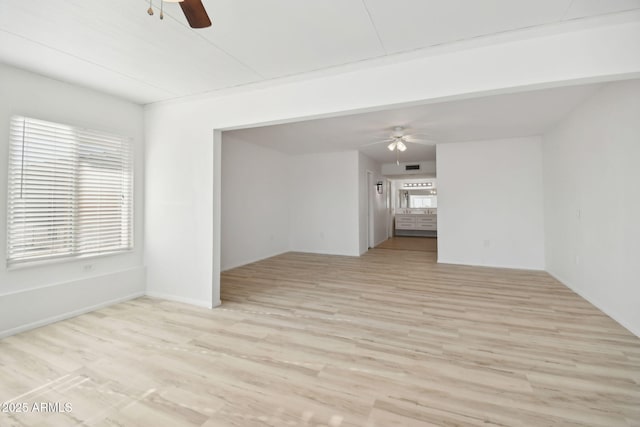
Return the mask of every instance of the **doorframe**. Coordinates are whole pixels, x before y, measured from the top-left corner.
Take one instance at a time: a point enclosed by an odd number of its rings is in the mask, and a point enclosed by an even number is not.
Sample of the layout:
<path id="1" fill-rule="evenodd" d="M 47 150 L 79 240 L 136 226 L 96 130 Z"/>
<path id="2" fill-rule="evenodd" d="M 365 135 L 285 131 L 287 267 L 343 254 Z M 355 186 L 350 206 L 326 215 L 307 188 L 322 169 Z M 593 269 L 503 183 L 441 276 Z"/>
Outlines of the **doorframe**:
<path id="1" fill-rule="evenodd" d="M 367 246 L 369 250 L 375 246 L 375 196 L 372 192 L 374 191 L 375 185 L 374 178 L 374 174 L 371 170 L 366 170 L 367 178 Z"/>
<path id="2" fill-rule="evenodd" d="M 393 214 L 394 210 L 394 204 L 393 184 L 391 179 L 385 177 L 385 188 L 386 192 L 385 201 L 386 214 L 385 223 L 386 239 L 393 237 L 394 225 L 394 218 Z"/>

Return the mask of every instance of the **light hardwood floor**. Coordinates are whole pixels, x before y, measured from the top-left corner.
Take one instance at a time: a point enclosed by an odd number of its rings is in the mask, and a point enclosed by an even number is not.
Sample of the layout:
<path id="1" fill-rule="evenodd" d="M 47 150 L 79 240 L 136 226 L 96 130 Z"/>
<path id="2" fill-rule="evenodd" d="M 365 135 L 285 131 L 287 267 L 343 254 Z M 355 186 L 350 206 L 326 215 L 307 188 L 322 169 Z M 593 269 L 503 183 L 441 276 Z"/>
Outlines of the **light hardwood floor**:
<path id="1" fill-rule="evenodd" d="M 386 249 L 407 250 L 429 252 L 437 252 L 437 238 L 433 237 L 425 237 L 413 236 L 409 237 L 405 236 L 397 236 L 387 239 L 375 248 L 382 249 Z"/>
<path id="2" fill-rule="evenodd" d="M 216 426 L 454 426 L 458 425 L 543 426 L 640 426 L 640 340 L 545 273 L 442 265 L 435 264 L 435 253 L 374 249 L 360 258 L 290 253 L 232 270 L 223 275 L 223 306 L 212 311 L 177 303 L 142 298 L 0 340 L 0 402 L 70 402 L 74 411 L 64 414 L 0 414 L 0 426 Z"/>

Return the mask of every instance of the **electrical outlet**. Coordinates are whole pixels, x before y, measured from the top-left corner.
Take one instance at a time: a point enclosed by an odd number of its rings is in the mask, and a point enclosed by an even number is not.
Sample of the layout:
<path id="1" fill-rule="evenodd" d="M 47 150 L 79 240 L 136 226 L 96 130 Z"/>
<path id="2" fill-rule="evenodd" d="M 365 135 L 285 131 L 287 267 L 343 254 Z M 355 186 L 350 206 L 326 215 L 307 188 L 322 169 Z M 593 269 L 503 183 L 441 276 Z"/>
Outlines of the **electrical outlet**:
<path id="1" fill-rule="evenodd" d="M 483 241 L 483 245 L 485 248 L 489 248 L 491 245 L 491 241 L 489 240 L 485 240 Z"/>
<path id="2" fill-rule="evenodd" d="M 83 271 L 88 272 L 93 270 L 94 266 L 93 264 L 84 264 L 83 267 Z"/>

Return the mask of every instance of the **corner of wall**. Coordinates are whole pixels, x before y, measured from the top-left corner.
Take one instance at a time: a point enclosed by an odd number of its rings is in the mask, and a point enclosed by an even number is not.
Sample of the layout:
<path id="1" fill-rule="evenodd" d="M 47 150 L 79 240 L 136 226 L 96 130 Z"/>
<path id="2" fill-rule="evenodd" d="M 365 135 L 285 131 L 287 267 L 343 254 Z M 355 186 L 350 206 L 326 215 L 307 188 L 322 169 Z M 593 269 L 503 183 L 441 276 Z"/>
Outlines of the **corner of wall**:
<path id="1" fill-rule="evenodd" d="M 29 330 L 62 320 L 70 318 L 145 295 L 145 267 L 139 267 L 121 271 L 42 287 L 13 293 L 0 296 L 0 338 Z"/>
<path id="2" fill-rule="evenodd" d="M 640 336 L 640 312 L 637 305 L 630 302 L 640 300 L 640 290 L 637 286 L 640 267 L 635 261 L 640 255 L 640 246 L 635 236 L 640 236 L 640 226 L 634 213 L 640 211 L 640 189 L 627 183 L 640 181 L 636 158 L 640 158 L 640 147 L 637 143 L 640 138 L 640 79 L 609 83 L 599 89 L 542 137 L 545 246 L 545 268 L 551 275 L 636 335 Z"/>

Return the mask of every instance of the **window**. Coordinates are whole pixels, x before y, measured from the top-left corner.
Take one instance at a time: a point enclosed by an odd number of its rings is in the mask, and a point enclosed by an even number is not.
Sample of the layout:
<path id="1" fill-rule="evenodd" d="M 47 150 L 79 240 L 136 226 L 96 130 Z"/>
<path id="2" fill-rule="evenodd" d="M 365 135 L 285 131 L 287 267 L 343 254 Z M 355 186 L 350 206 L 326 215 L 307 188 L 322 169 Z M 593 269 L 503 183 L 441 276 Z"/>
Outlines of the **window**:
<path id="1" fill-rule="evenodd" d="M 133 247 L 133 175 L 131 142 L 129 138 L 23 117 L 12 117 L 10 128 L 10 142 L 8 192 L 7 257 L 8 264 L 57 258 L 99 254 L 127 250 Z"/>

